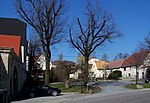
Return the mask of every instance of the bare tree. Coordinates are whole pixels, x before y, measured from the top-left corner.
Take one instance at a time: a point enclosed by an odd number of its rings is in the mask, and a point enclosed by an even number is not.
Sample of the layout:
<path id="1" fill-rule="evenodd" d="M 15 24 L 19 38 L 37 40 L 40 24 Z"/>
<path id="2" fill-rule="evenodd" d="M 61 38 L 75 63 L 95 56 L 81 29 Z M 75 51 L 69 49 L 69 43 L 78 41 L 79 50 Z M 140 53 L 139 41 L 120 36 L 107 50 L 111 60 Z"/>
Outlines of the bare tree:
<path id="1" fill-rule="evenodd" d="M 102 61 L 110 61 L 107 59 L 109 59 L 108 55 L 105 53 L 104 53 L 101 58 Z"/>
<path id="2" fill-rule="evenodd" d="M 114 60 L 126 59 L 129 55 L 128 53 L 123 53 L 125 54 L 121 53 L 119 53 L 115 56 Z"/>
<path id="3" fill-rule="evenodd" d="M 77 61 L 78 65 L 83 65 L 81 64 L 85 62 L 84 57 L 85 56 L 83 56 L 79 53 L 78 52 Z"/>
<path id="4" fill-rule="evenodd" d="M 61 61 L 63 61 L 63 54 L 61 52 L 58 56 L 58 60 Z"/>
<path id="5" fill-rule="evenodd" d="M 139 48 L 138 46 L 139 50 L 150 50 L 150 34 L 149 32 L 148 36 L 144 39 L 145 40 L 139 43 Z"/>
<path id="6" fill-rule="evenodd" d="M 64 36 L 64 26 L 66 22 L 66 20 L 62 19 L 63 14 L 65 10 L 66 5 L 64 1 L 65 0 L 16 0 L 16 9 L 21 18 L 33 28 L 38 35 L 40 39 L 42 47 L 46 60 L 46 67 L 45 78 L 45 82 L 46 84 L 49 83 L 49 74 L 51 54 L 51 46 L 61 41 Z"/>
<path id="7" fill-rule="evenodd" d="M 30 36 L 29 46 L 32 54 L 30 55 L 34 56 L 39 54 L 42 53 L 42 49 L 40 40 L 37 34 L 34 34 L 34 36 L 33 34 L 31 38 Z"/>
<path id="8" fill-rule="evenodd" d="M 83 73 L 81 74 L 85 74 L 83 76 L 84 87 L 87 84 L 88 80 L 88 74 L 89 76 L 88 69 L 88 61 L 91 54 L 92 53 L 100 46 L 104 45 L 107 41 L 112 41 L 112 39 L 117 38 L 120 36 L 120 33 L 114 22 L 114 21 L 111 15 L 106 11 L 101 9 L 101 8 L 99 5 L 99 3 L 93 4 L 89 1 L 87 1 L 86 11 L 85 14 L 85 18 L 81 18 L 85 20 L 85 21 L 86 22 L 82 23 L 80 18 L 77 18 L 77 25 L 79 30 L 77 31 L 79 32 L 72 32 L 72 29 L 69 30 L 70 37 L 70 41 L 73 46 L 85 57 L 85 69 L 83 69 Z"/>
<path id="9" fill-rule="evenodd" d="M 37 55 L 41 53 L 42 49 L 40 45 L 41 45 L 37 36 L 32 36 L 34 37 L 30 38 L 30 41 L 28 43 L 28 53 L 27 51 L 28 55 L 27 53 L 28 57 L 28 66 L 29 76 L 32 70 L 33 70 L 34 66 L 33 58 Z"/>

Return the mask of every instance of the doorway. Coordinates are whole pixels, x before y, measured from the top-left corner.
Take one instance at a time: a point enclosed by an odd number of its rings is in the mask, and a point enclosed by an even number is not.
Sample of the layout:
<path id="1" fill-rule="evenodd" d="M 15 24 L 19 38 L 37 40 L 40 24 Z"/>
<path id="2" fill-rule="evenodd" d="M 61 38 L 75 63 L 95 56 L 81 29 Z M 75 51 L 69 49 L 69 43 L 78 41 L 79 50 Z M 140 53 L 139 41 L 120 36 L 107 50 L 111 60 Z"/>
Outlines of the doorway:
<path id="1" fill-rule="evenodd" d="M 148 67 L 148 69 L 146 71 L 146 78 L 150 78 L 150 67 Z"/>

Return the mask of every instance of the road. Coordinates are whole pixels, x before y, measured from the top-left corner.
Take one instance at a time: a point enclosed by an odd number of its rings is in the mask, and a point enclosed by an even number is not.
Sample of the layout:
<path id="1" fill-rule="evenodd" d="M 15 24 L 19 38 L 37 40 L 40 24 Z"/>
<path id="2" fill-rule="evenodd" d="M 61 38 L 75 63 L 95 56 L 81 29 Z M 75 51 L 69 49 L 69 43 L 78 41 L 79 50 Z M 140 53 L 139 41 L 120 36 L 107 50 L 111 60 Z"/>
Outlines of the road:
<path id="1" fill-rule="evenodd" d="M 79 99 L 66 102 L 63 103 L 150 103 L 150 90 L 139 90 L 137 91 L 125 93 L 116 94 L 112 95 L 97 97 L 93 98 L 95 97 L 90 98 L 92 97 L 87 98 L 83 98 Z"/>
<path id="2" fill-rule="evenodd" d="M 13 102 L 11 103 L 150 103 L 150 90 L 132 90 L 134 91 L 130 91 L 125 93 L 119 93 L 107 95 L 95 94 L 91 95 L 79 94 L 74 94 L 55 97 L 46 97 L 34 98 L 26 100 Z"/>
<path id="3" fill-rule="evenodd" d="M 99 93 L 95 94 L 64 94 L 60 96 L 54 97 L 50 96 L 44 97 L 34 98 L 20 101 L 12 102 L 13 103 L 150 103 L 150 98 L 149 97 L 150 93 L 150 89 L 146 90 L 132 90 L 124 88 L 122 87 L 125 85 L 130 83 L 127 81 L 118 81 L 116 82 L 108 82 L 100 84 L 100 86 L 102 89 L 103 90 Z M 148 100 L 149 102 L 147 102 Z"/>

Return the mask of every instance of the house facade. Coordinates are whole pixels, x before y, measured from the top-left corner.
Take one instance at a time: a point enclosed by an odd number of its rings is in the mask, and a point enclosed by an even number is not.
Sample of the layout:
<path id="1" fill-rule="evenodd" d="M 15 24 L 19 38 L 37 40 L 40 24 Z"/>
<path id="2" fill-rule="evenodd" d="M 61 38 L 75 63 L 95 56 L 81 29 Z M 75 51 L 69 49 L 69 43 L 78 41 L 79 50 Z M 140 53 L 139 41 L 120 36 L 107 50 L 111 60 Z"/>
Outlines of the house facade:
<path id="1" fill-rule="evenodd" d="M 150 63 L 149 65 L 150 61 L 149 63 L 150 59 L 150 51 L 141 51 L 136 53 L 135 53 L 130 56 L 126 59 L 119 60 L 115 60 L 110 62 L 108 68 L 112 70 L 113 71 L 118 70 L 122 72 L 122 77 L 123 79 L 126 78 L 136 79 L 136 75 L 139 79 L 141 79 L 145 78 L 147 73 L 147 68 L 148 70 Z"/>
<path id="2" fill-rule="evenodd" d="M 46 60 L 44 54 L 39 54 L 33 58 L 32 63 L 33 63 L 32 66 L 32 70 L 30 70 L 32 77 L 34 77 L 36 80 L 38 78 L 43 85 L 45 76 L 46 64 Z M 50 61 L 50 71 L 52 68 L 52 64 Z"/>
<path id="3" fill-rule="evenodd" d="M 103 78 L 107 77 L 109 73 L 108 72 L 110 71 L 106 71 L 108 63 L 109 62 L 103 61 L 101 61 L 95 58 L 91 58 L 88 62 L 90 66 L 91 64 L 91 68 L 89 68 L 89 74 L 91 75 L 95 78 Z M 91 73 L 92 74 L 90 74 L 90 73 Z"/>
<path id="4" fill-rule="evenodd" d="M 23 22 L 17 19 L 11 18 L 0 18 L 0 53 L 1 59 L 0 63 L 2 66 L 0 67 L 1 73 L 0 89 L 7 89 L 8 91 L 8 98 L 14 98 L 19 92 L 22 87 L 24 82 L 26 79 L 26 24 Z M 5 80 L 5 84 L 4 82 Z"/>
<path id="5" fill-rule="evenodd" d="M 16 54 L 12 48 L 0 48 L 0 88 L 3 89 L 7 89 L 8 91 L 8 99 L 10 100 L 16 96 L 17 96 L 19 92 L 23 86 L 24 80 L 24 72 L 22 68 L 22 65 L 21 60 Z"/>
<path id="6" fill-rule="evenodd" d="M 70 73 L 69 76 L 70 79 L 75 79 L 76 80 L 80 78 L 81 76 L 81 69 L 77 69 L 76 71 Z"/>
<path id="7" fill-rule="evenodd" d="M 46 60 L 44 54 L 39 54 L 37 57 L 35 62 L 40 66 L 36 69 L 46 70 Z M 52 67 L 52 63 L 50 61 L 50 71 Z"/>
<path id="8" fill-rule="evenodd" d="M 126 77 L 136 78 L 136 76 L 140 79 L 141 79 L 145 78 L 146 74 L 146 72 L 147 68 L 143 67 L 144 63 L 144 62 L 146 59 L 147 58 L 148 58 L 150 51 L 144 50 L 142 51 L 140 51 L 133 54 L 126 59 L 123 64 L 122 67 L 123 68 L 125 69 L 127 73 L 126 72 Z M 128 72 L 128 76 L 127 74 Z"/>

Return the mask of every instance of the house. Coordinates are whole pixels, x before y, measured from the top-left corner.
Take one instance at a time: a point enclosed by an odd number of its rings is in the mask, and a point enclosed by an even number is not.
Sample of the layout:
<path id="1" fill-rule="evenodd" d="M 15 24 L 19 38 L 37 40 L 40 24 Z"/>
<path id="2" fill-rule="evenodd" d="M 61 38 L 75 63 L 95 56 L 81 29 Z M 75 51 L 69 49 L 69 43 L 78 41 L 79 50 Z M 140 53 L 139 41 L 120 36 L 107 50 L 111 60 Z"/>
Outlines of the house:
<path id="1" fill-rule="evenodd" d="M 76 80 L 81 78 L 81 69 L 76 69 L 78 70 L 73 71 L 69 74 L 69 78 L 72 79 L 76 79 Z"/>
<path id="2" fill-rule="evenodd" d="M 32 69 L 30 71 L 32 77 L 34 77 L 35 81 L 37 79 L 41 82 L 39 83 L 44 83 L 45 72 L 46 68 L 46 60 L 44 54 L 39 54 L 33 58 L 32 63 L 32 68 L 31 66 Z M 52 64 L 50 61 L 50 71 L 52 68 Z"/>
<path id="3" fill-rule="evenodd" d="M 114 60 L 110 62 L 109 62 L 108 66 L 108 70 L 110 70 L 112 72 L 117 70 L 122 72 L 122 74 L 123 78 L 126 74 L 124 70 L 124 68 L 122 68 L 123 62 L 124 64 L 125 59 L 120 59 L 122 60 Z"/>
<path id="4" fill-rule="evenodd" d="M 101 61 L 95 58 L 91 58 L 88 62 L 91 66 L 91 68 L 89 70 L 89 74 L 93 76 L 95 78 L 103 78 L 108 76 L 108 73 L 106 71 L 108 63 L 109 62 L 103 61 Z"/>
<path id="5" fill-rule="evenodd" d="M 54 72 L 54 74 L 57 74 L 54 76 L 59 77 L 58 75 L 60 74 L 56 73 L 57 72 L 59 71 L 57 70 L 62 70 L 62 77 L 63 75 L 67 75 L 65 76 L 69 78 L 67 79 L 79 79 L 80 77 L 81 72 L 80 67 L 79 69 L 76 63 L 72 61 L 62 60 L 57 60 L 52 63 L 53 67 L 52 65 Z M 63 71 L 64 69 L 65 71 L 64 73 Z"/>
<path id="6" fill-rule="evenodd" d="M 44 54 L 41 54 L 37 55 L 34 59 L 35 63 L 38 65 L 39 65 L 37 69 L 40 69 L 44 71 L 45 69 L 46 71 L 46 60 Z M 50 71 L 52 67 L 52 63 L 50 61 Z"/>
<path id="7" fill-rule="evenodd" d="M 149 61 L 150 51 L 144 51 L 146 50 L 142 51 L 141 51 L 133 54 L 126 59 L 118 60 L 111 61 L 108 66 L 108 68 L 112 70 L 113 71 L 118 70 L 122 72 L 122 78 L 130 78 L 134 79 L 136 78 L 136 74 L 139 79 L 145 78 L 146 72 L 149 67 Z"/>
<path id="8" fill-rule="evenodd" d="M 145 78 L 146 76 L 146 78 L 150 78 L 150 52 L 147 57 L 144 61 L 143 66 L 142 64 L 142 68 L 146 68 Z"/>
<path id="9" fill-rule="evenodd" d="M 8 97 L 10 100 L 18 95 L 19 92 L 23 86 L 23 84 L 26 78 L 26 24 L 23 22 L 17 19 L 9 18 L 0 18 L 0 60 L 0 82 L 0 89 L 7 89 L 8 91 Z"/>
<path id="10" fill-rule="evenodd" d="M 26 31 L 26 24 L 18 19 L 12 18 L 0 18 L 0 33 L 1 43 L 0 47 L 8 47 L 13 48 L 15 47 L 16 48 L 14 50 L 21 59 L 21 61 L 23 65 L 23 69 L 27 68 L 26 67 L 26 53 L 27 49 L 26 46 L 27 48 Z M 12 40 L 14 39 L 12 38 L 16 38 L 20 39 L 15 42 L 16 39 Z M 19 47 L 16 47 L 15 46 L 15 44 L 14 43 L 18 44 Z M 11 40 L 10 42 L 8 39 L 7 41 L 8 36 Z M 13 43 L 12 41 L 13 40 Z"/>
<path id="11" fill-rule="evenodd" d="M 70 68 L 70 70 L 71 70 L 75 69 L 77 65 L 76 64 L 75 62 L 71 61 L 64 60 L 62 61 L 57 60 L 52 63 L 53 67 L 54 68 L 55 68 L 60 65 L 62 64 Z"/>
<path id="12" fill-rule="evenodd" d="M 13 48 L 0 48 L 0 89 L 7 89 L 8 91 L 8 97 L 10 100 L 16 96 L 17 96 L 23 85 L 24 81 L 24 71 L 22 69 L 22 64 L 20 58 L 18 58 L 18 57 L 14 51 Z"/>
<path id="13" fill-rule="evenodd" d="M 139 79 L 145 78 L 146 70 L 148 68 L 143 68 L 144 62 L 146 59 L 147 58 L 148 58 L 150 51 L 144 50 L 143 51 L 139 51 L 139 52 L 133 54 L 127 58 L 124 62 L 122 66 L 123 69 L 124 67 L 124 71 L 125 77 L 134 78 L 136 78 L 136 74 Z"/>

